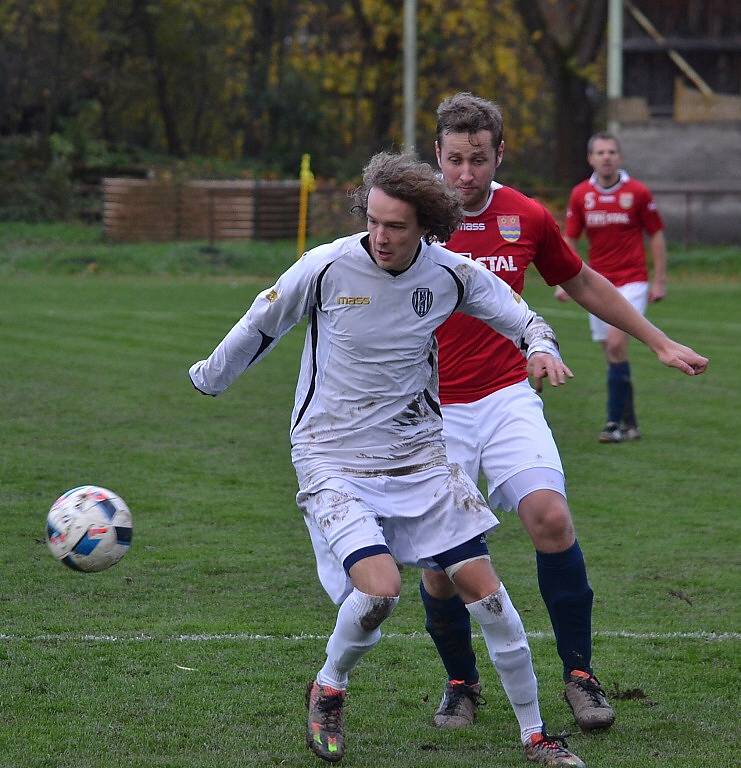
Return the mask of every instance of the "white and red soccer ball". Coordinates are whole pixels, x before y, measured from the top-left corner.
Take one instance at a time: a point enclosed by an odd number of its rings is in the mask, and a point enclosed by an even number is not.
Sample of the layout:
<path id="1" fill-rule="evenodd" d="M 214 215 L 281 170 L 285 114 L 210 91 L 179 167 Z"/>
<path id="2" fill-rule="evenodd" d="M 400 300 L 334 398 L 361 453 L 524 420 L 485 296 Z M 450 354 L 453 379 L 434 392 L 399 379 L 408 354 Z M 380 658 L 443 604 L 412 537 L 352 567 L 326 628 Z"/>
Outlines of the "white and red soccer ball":
<path id="1" fill-rule="evenodd" d="M 86 485 L 74 488 L 64 493 L 54 502 L 47 516 L 46 535 L 48 546 L 54 557 L 73 570 L 89 572 L 105 570 L 119 561 L 129 549 L 132 538 L 132 516 L 125 502 L 112 491 L 96 486 Z"/>

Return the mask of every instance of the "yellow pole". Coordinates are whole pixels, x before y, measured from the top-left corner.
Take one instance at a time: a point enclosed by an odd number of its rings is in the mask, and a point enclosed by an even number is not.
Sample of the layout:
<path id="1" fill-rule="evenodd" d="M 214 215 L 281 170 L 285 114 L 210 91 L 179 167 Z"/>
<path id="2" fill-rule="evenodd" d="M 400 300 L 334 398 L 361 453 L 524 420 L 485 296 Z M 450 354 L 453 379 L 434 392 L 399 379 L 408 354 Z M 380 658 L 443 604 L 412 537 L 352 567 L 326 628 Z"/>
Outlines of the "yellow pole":
<path id="1" fill-rule="evenodd" d="M 307 232 L 308 208 L 309 193 L 315 190 L 315 183 L 314 176 L 310 169 L 310 154 L 303 154 L 301 164 L 300 177 L 299 219 L 298 223 L 297 244 L 297 258 L 300 258 L 304 252 Z"/>

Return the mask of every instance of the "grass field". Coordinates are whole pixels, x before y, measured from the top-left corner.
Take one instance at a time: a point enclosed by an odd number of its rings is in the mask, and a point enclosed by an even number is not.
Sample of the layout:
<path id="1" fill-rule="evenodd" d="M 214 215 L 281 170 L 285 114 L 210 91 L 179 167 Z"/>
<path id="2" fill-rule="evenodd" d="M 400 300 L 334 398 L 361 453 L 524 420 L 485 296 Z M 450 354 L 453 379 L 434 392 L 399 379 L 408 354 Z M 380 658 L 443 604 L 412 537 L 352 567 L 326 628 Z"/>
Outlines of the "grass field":
<path id="1" fill-rule="evenodd" d="M 220 399 L 198 397 L 186 377 L 190 363 L 208 354 L 267 281 L 249 275 L 270 275 L 292 259 L 292 244 L 257 244 L 206 255 L 196 245 L 107 247 L 93 229 L 0 227 L 0 344 L 3 372 L 0 514 L 2 521 L 0 663 L 0 767 L 5 768 L 221 768 L 225 766 L 319 766 L 303 745 L 303 686 L 319 667 L 335 613 L 314 575 L 312 548 L 294 504 L 295 485 L 287 433 L 302 336 L 300 328 Z M 739 489 L 741 252 L 718 248 L 718 270 L 710 249 L 679 253 L 667 301 L 651 309 L 651 318 L 671 335 L 713 358 L 707 375 L 692 380 L 660 367 L 644 347 L 632 350 L 637 406 L 645 438 L 639 443 L 603 447 L 595 441 L 604 411 L 604 368 L 579 308 L 552 302 L 549 290 L 532 278 L 525 295 L 558 329 L 565 358 L 577 376 L 566 388 L 544 393 L 547 413 L 562 450 L 572 506 L 596 597 L 594 618 L 596 671 L 614 700 L 619 720 L 609 734 L 570 737 L 570 745 L 592 768 L 737 766 L 739 750 Z M 424 626 L 414 570 L 405 569 L 401 604 L 385 626 L 386 638 L 361 664 L 352 681 L 347 713 L 348 753 L 342 765 L 361 767 L 523 766 L 516 725 L 478 638 L 487 703 L 474 730 L 442 733 L 429 724 L 444 678 Z M 84 482 L 111 487 L 126 499 L 134 515 L 133 551 L 106 573 L 85 575 L 65 570 L 50 557 L 43 539 L 45 512 L 61 491 Z M 576 729 L 561 693 L 559 666 L 535 579 L 533 553 L 515 517 L 507 515 L 490 543 L 496 563 L 530 634 L 545 718 L 553 731 Z"/>

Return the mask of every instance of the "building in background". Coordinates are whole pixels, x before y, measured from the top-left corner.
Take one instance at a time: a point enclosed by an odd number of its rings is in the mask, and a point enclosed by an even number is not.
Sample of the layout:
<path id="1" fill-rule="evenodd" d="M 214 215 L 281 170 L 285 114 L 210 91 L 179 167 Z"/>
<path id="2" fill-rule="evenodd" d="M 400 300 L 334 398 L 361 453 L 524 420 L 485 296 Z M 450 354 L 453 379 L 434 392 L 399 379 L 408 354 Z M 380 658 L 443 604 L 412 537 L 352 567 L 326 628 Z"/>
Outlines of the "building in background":
<path id="1" fill-rule="evenodd" d="M 618 0 L 612 4 L 622 16 L 623 32 L 620 44 L 620 97 L 610 99 L 608 118 L 620 137 L 627 168 L 652 189 L 666 223 L 669 240 L 687 243 L 741 243 L 741 16 L 737 0 Z"/>

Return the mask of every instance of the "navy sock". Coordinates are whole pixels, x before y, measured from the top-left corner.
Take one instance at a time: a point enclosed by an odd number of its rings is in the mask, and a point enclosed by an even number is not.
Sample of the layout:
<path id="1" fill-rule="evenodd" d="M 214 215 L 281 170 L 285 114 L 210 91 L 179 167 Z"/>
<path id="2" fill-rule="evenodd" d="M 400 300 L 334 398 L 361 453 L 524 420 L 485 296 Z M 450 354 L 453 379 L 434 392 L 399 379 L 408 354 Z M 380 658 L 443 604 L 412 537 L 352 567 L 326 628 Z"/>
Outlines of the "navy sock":
<path id="1" fill-rule="evenodd" d="M 608 396 L 607 417 L 608 421 L 619 423 L 622 417 L 628 392 L 628 387 L 630 383 L 630 371 L 629 362 L 608 363 L 607 382 Z"/>
<path id="2" fill-rule="evenodd" d="M 576 540 L 569 549 L 559 553 L 544 553 L 536 551 L 537 572 L 541 594 L 548 611 L 555 634 L 558 652 L 563 662 L 565 680 L 572 669 L 580 669 L 591 673 L 591 620 L 593 593 L 588 582 L 585 563 L 579 544 Z"/>
<path id="3" fill-rule="evenodd" d="M 622 416 L 622 422 L 627 426 L 634 427 L 638 426 L 634 407 L 633 390 L 631 379 L 629 363 L 626 362 L 626 374 L 627 380 L 625 388 L 625 401 Z"/>
<path id="4" fill-rule="evenodd" d="M 442 600 L 432 597 L 426 590 L 422 581 L 420 581 L 420 592 L 426 615 L 426 628 L 433 640 L 446 670 L 449 680 L 460 680 L 470 684 L 478 682 L 479 674 L 476 665 L 476 659 L 472 645 L 470 616 L 461 598 L 456 595 L 448 600 Z"/>

